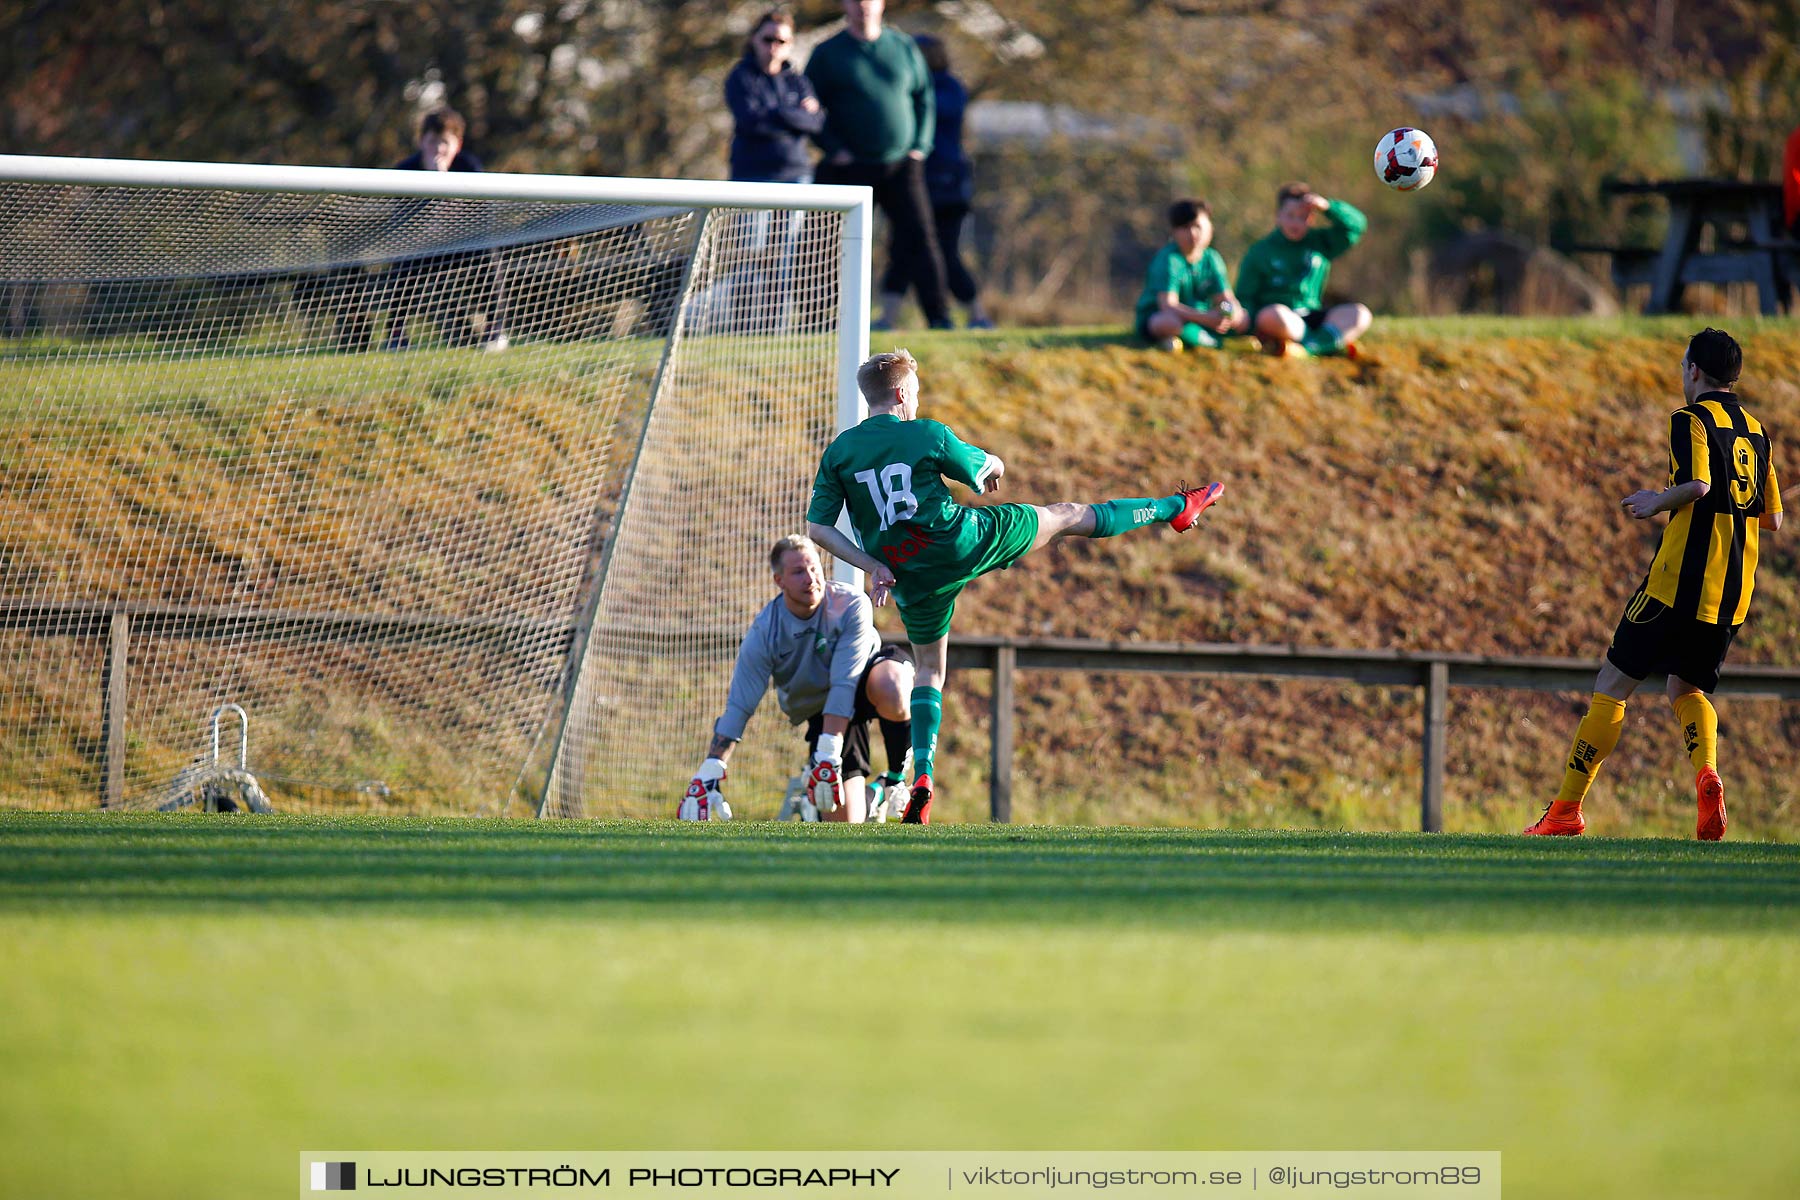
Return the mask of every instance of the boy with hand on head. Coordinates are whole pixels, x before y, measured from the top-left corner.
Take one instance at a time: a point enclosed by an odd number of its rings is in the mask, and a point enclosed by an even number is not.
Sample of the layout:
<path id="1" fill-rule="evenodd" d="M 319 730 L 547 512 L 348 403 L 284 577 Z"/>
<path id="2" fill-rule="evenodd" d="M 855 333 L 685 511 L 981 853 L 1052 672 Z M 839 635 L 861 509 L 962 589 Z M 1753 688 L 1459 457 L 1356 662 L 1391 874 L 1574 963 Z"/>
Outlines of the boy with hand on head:
<path id="1" fill-rule="evenodd" d="M 1250 246 L 1239 266 L 1236 292 L 1251 315 L 1252 329 L 1268 352 L 1277 356 L 1297 351 L 1318 355 L 1355 354 L 1353 345 L 1373 322 L 1369 308 L 1357 302 L 1323 308 L 1323 293 L 1333 260 L 1358 243 L 1368 225 L 1364 214 L 1343 200 L 1327 200 L 1302 182 L 1284 184 L 1278 191 L 1276 229 Z"/>
<path id="2" fill-rule="evenodd" d="M 1140 336 L 1159 349 L 1178 352 L 1184 348 L 1218 348 L 1224 335 L 1248 331 L 1248 316 L 1233 295 L 1222 256 L 1211 245 L 1213 230 L 1209 206 L 1204 200 L 1184 199 L 1174 202 L 1167 210 L 1172 239 L 1151 260 L 1144 287 L 1136 306 L 1136 326 Z"/>

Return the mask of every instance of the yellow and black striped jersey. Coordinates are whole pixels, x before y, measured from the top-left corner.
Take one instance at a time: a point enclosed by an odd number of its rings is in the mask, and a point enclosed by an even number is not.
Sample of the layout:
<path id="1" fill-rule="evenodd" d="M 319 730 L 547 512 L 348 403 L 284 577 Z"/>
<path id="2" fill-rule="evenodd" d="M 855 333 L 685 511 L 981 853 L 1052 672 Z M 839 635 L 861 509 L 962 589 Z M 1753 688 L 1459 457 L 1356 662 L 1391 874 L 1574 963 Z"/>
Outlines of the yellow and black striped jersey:
<path id="1" fill-rule="evenodd" d="M 1768 434 L 1732 392 L 1708 391 L 1670 416 L 1670 488 L 1697 479 L 1710 485 L 1706 496 L 1672 513 L 1643 590 L 1678 614 L 1709 624 L 1741 625 L 1749 608 L 1758 556 L 1759 517 L 1766 512 L 1781 512 L 1781 498 Z"/>

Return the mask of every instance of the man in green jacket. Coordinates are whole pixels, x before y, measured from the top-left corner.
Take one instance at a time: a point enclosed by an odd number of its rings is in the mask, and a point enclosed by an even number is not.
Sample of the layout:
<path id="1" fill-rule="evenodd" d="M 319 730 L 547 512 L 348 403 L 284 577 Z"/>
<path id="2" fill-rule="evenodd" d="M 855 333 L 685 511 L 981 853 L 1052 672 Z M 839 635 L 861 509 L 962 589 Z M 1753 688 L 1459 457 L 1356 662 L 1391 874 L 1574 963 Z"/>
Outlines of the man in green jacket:
<path id="1" fill-rule="evenodd" d="M 893 227 L 893 255 L 904 264 L 932 328 L 951 328 L 946 277 L 924 178 L 924 161 L 934 147 L 936 104 L 931 74 L 915 41 L 904 33 L 883 29 L 884 0 L 843 0 L 846 29 L 816 47 L 804 71 L 826 113 L 824 128 L 814 136 L 825 156 L 814 175 L 818 184 L 867 185 Z"/>
<path id="2" fill-rule="evenodd" d="M 1342 303 L 1327 309 L 1323 307 L 1323 292 L 1332 261 L 1357 243 L 1366 229 L 1367 219 L 1358 209 L 1341 200 L 1328 201 L 1302 182 L 1283 184 L 1277 195 L 1277 228 L 1248 248 L 1239 266 L 1236 293 L 1253 320 L 1252 329 L 1269 353 L 1355 354 L 1354 343 L 1373 322 L 1369 308 L 1359 303 Z M 1321 214 L 1325 223 L 1314 225 Z"/>

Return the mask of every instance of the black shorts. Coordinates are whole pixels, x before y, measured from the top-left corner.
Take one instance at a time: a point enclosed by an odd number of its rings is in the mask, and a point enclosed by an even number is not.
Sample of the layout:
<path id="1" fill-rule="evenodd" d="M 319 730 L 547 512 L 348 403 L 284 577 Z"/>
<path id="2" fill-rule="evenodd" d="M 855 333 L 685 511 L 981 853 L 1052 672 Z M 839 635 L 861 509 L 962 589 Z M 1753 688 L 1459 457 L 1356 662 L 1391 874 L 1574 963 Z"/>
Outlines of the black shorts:
<path id="1" fill-rule="evenodd" d="M 1648 596 L 1641 585 L 1626 606 L 1607 654 L 1607 661 L 1626 675 L 1639 681 L 1652 674 L 1671 674 L 1710 693 L 1717 689 L 1720 669 L 1739 626 L 1706 623 L 1690 617 L 1679 616 L 1660 601 Z"/>
<path id="2" fill-rule="evenodd" d="M 1325 325 L 1329 307 L 1312 310 L 1296 310 L 1296 315 L 1300 316 L 1308 331 L 1316 331 Z"/>
<path id="3" fill-rule="evenodd" d="M 845 733 L 842 757 L 844 778 L 857 777 L 870 778 L 871 772 L 869 724 L 880 716 L 868 695 L 867 688 L 870 672 L 877 663 L 889 660 L 913 663 L 912 654 L 900 644 L 889 644 L 882 647 L 872 659 L 858 680 L 854 710 Z M 809 755 L 823 728 L 824 714 L 820 712 L 808 720 L 804 733 Z M 898 764 L 890 764 L 890 769 L 898 770 Z"/>

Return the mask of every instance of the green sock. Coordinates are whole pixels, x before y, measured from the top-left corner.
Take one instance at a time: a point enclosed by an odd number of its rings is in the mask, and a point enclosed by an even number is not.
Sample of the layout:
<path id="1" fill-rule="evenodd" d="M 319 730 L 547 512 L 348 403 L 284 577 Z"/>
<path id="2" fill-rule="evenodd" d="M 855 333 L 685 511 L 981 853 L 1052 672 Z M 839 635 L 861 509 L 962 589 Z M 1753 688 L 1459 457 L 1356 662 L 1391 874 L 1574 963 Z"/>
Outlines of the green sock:
<path id="1" fill-rule="evenodd" d="M 1328 325 L 1321 325 L 1317 329 L 1308 331 L 1302 340 L 1302 344 L 1309 354 L 1320 356 L 1334 355 L 1342 352 L 1343 342 L 1340 332 Z"/>
<path id="2" fill-rule="evenodd" d="M 1195 322 L 1188 322 L 1182 326 L 1181 340 L 1190 349 L 1210 348 L 1215 349 L 1220 347 L 1219 338 Z"/>
<path id="3" fill-rule="evenodd" d="M 929 774 L 933 771 L 935 750 L 942 718 L 942 693 L 940 689 L 920 685 L 911 690 L 911 715 L 913 760 L 915 777 Z"/>
<path id="4" fill-rule="evenodd" d="M 1184 502 L 1180 494 L 1156 499 L 1140 498 L 1115 499 L 1090 505 L 1095 515 L 1095 527 L 1094 538 L 1106 538 L 1156 523 L 1167 521 L 1181 511 Z"/>

